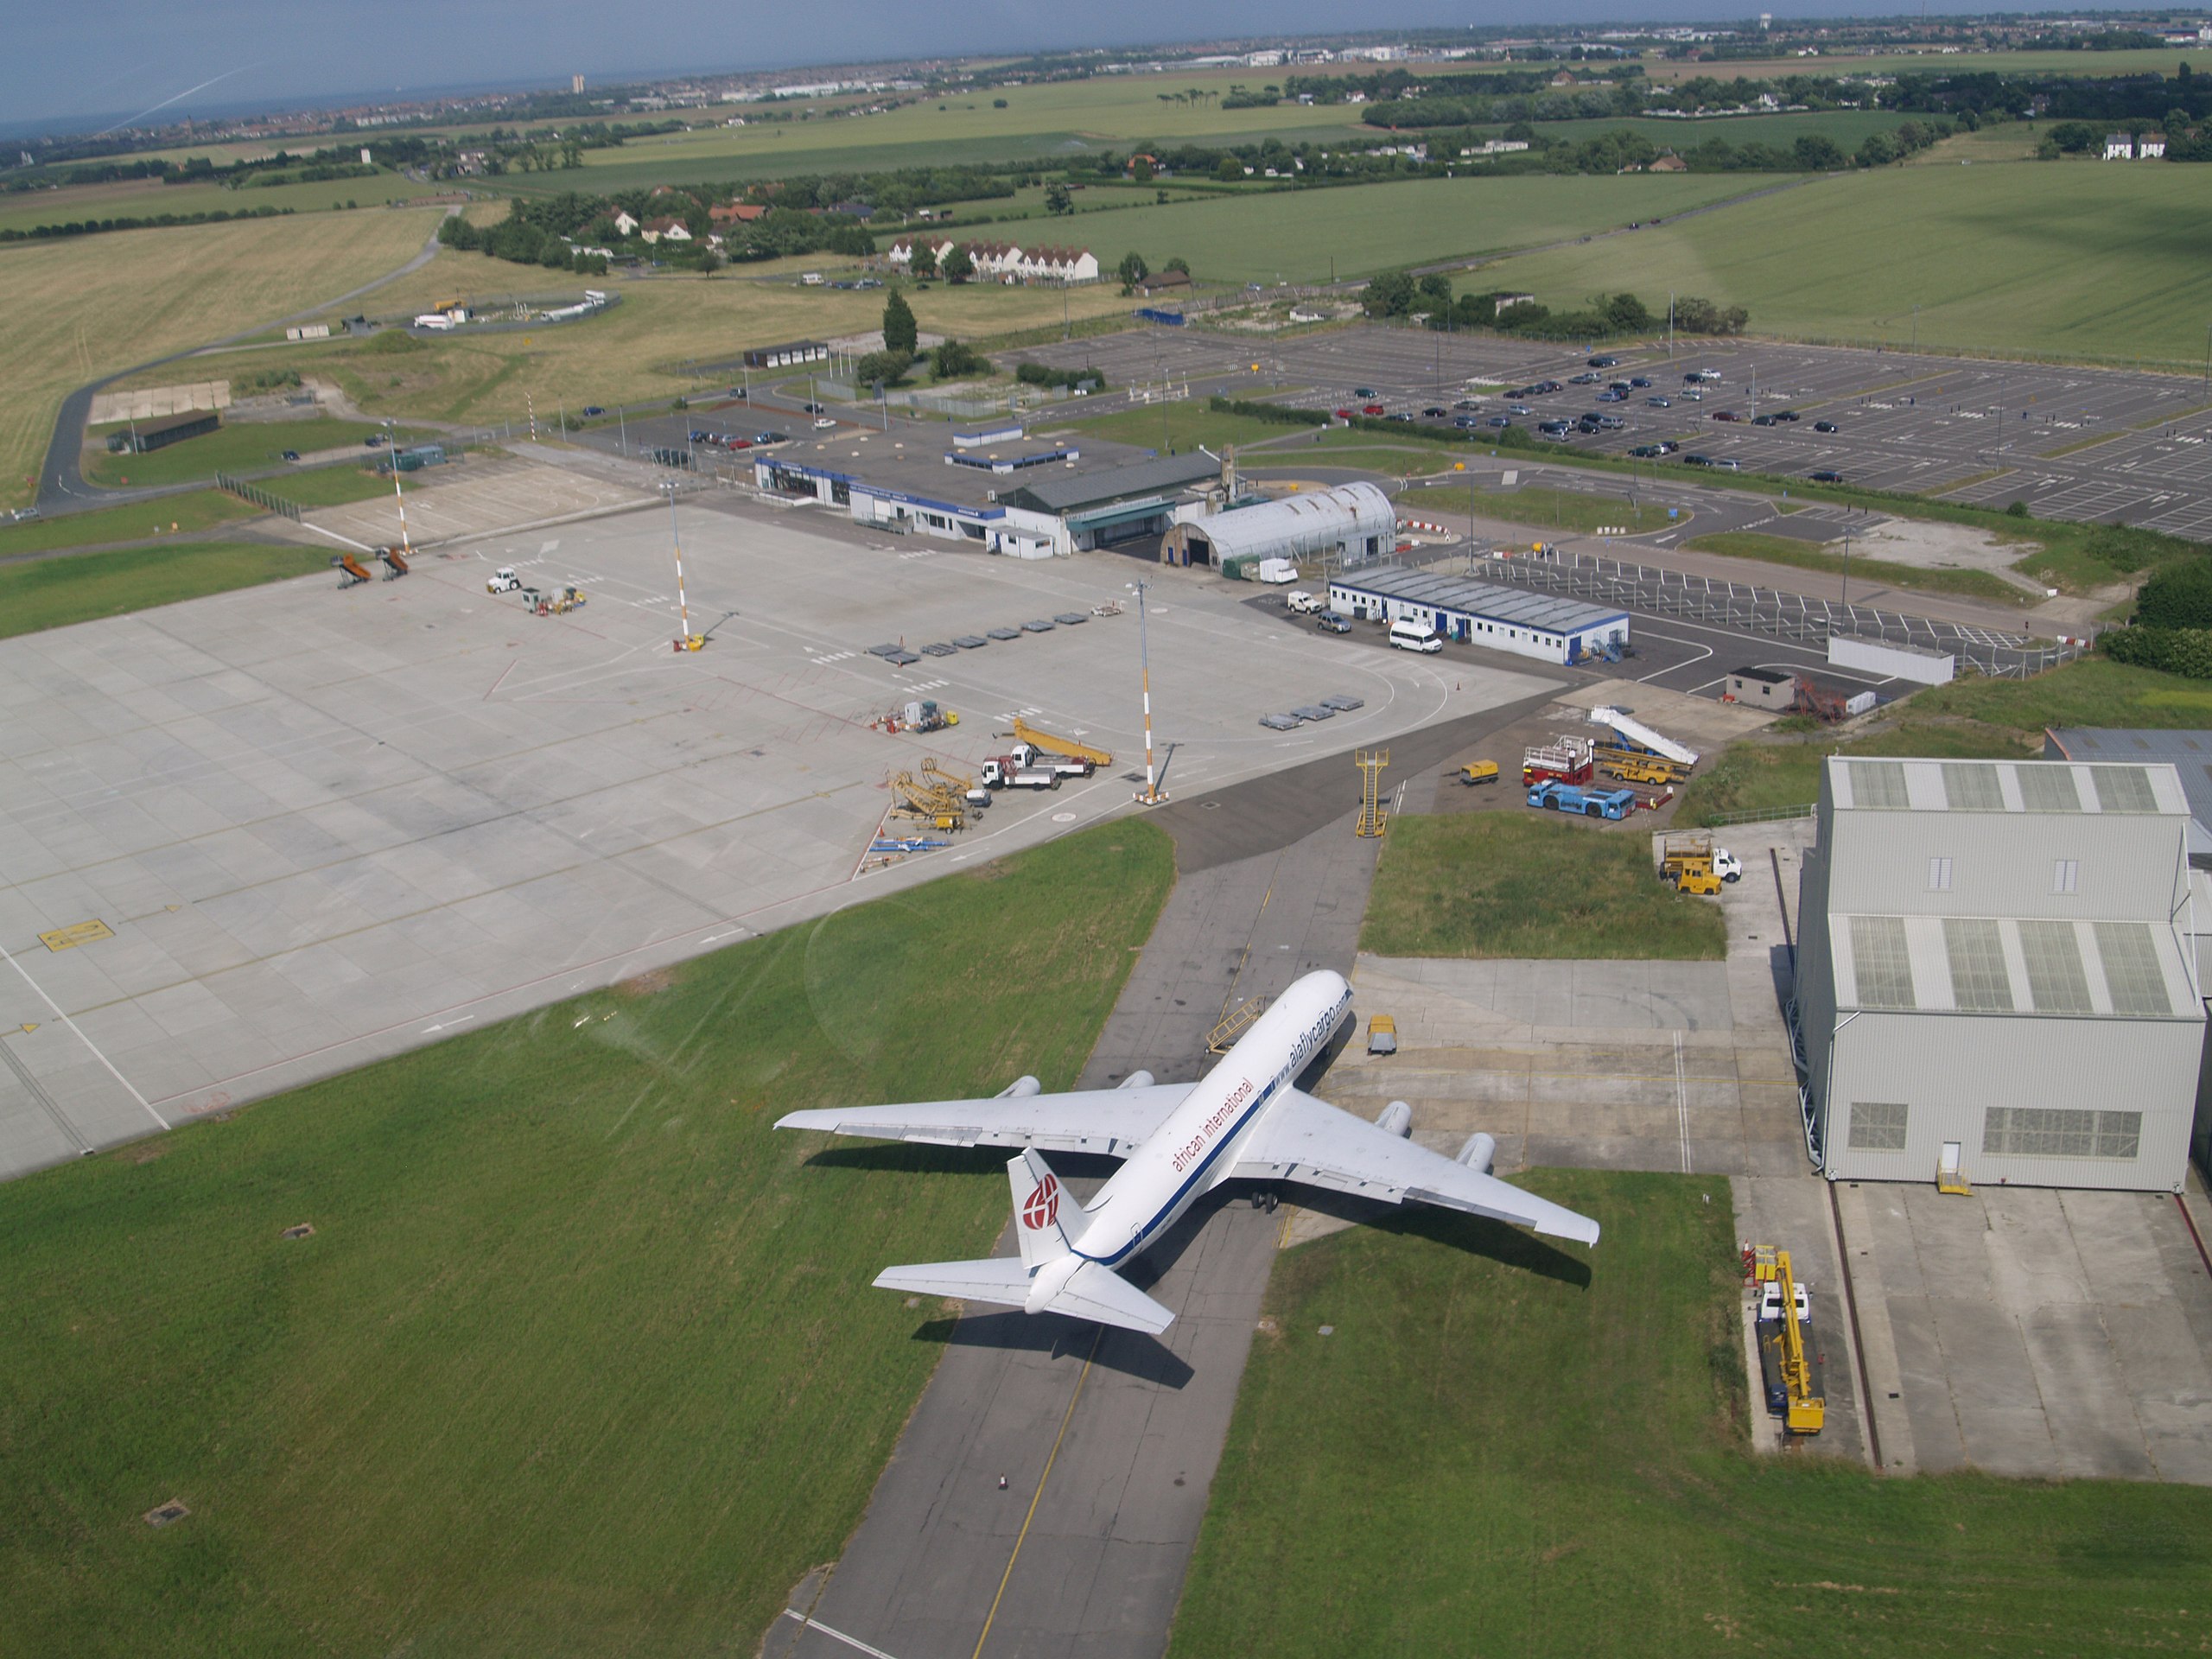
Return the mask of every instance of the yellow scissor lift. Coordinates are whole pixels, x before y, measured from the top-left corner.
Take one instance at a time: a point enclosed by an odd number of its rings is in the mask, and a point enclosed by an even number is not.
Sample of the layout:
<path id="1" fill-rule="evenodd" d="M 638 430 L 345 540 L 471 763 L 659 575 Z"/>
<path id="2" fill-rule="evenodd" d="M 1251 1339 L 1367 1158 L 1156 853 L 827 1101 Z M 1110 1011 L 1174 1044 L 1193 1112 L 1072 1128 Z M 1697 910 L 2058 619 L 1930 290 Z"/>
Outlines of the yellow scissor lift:
<path id="1" fill-rule="evenodd" d="M 1796 1316 L 1798 1287 L 1789 1252 L 1768 1244 L 1749 1246 L 1745 1253 L 1753 1283 L 1761 1287 L 1771 1281 L 1778 1287 L 1781 1314 L 1776 1332 L 1758 1336 L 1763 1375 L 1772 1366 L 1771 1376 L 1779 1379 L 1780 1411 L 1786 1430 L 1794 1434 L 1815 1434 L 1824 1427 L 1825 1398 L 1816 1390 L 1814 1361 L 1807 1348 L 1808 1325 Z M 1777 1404 L 1770 1394 L 1770 1410 Z"/>

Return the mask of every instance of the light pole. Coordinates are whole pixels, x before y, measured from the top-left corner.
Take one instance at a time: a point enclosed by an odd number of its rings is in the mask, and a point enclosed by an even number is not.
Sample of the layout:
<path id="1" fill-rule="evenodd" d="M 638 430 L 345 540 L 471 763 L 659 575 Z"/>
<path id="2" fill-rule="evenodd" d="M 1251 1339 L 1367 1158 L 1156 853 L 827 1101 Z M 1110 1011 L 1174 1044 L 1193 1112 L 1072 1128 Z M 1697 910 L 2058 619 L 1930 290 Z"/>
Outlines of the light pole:
<path id="1" fill-rule="evenodd" d="M 1144 791 L 1133 798 L 1139 804 L 1149 806 L 1163 804 L 1169 798 L 1166 792 L 1158 789 L 1150 713 L 1148 669 L 1148 646 L 1146 621 L 1146 594 L 1148 584 L 1141 580 L 1131 585 L 1137 594 L 1140 617 L 1141 668 L 1146 757 L 1146 779 Z"/>
<path id="2" fill-rule="evenodd" d="M 623 455 L 626 458 L 627 454 L 626 435 L 626 418 L 625 410 L 618 404 L 618 423 L 620 437 L 620 446 Z"/>
<path id="3" fill-rule="evenodd" d="M 679 602 L 680 635 L 673 645 L 677 652 L 696 649 L 688 625 L 688 603 L 686 600 L 681 559 L 680 533 L 676 509 L 677 480 L 664 480 L 662 487 L 666 493 L 671 512 L 672 544 L 674 551 Z"/>
<path id="4" fill-rule="evenodd" d="M 387 418 L 383 423 L 386 430 L 386 449 L 392 472 L 401 535 L 401 548 L 404 555 L 411 556 L 413 551 L 405 518 L 404 496 L 402 489 L 398 451 L 393 422 Z"/>
<path id="5" fill-rule="evenodd" d="M 1843 568 L 1841 583 L 1841 603 L 1848 607 L 1848 561 L 1850 548 L 1850 531 L 1847 522 L 1844 538 Z"/>

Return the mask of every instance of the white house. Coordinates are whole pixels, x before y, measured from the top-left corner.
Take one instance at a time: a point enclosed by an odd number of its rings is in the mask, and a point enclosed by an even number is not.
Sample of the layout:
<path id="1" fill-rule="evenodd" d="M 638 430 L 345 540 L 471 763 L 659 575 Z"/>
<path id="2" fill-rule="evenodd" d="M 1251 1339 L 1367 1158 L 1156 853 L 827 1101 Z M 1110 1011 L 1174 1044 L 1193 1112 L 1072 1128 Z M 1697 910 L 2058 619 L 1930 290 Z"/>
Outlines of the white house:
<path id="1" fill-rule="evenodd" d="M 2162 159 L 2165 152 L 2166 140 L 2162 132 L 2151 131 L 2139 134 L 2136 137 L 2136 159 Z"/>
<path id="2" fill-rule="evenodd" d="M 2133 136 L 2126 133 L 2108 134 L 2105 143 L 2103 158 L 2108 160 L 2133 158 L 2134 150 Z"/>
<path id="3" fill-rule="evenodd" d="M 642 228 L 642 238 L 651 245 L 664 238 L 672 243 L 688 243 L 694 239 L 683 220 L 669 217 L 662 217 L 647 221 Z"/>
<path id="4" fill-rule="evenodd" d="M 636 234 L 639 227 L 639 221 L 625 210 L 619 210 L 613 222 L 619 236 L 626 238 Z"/>

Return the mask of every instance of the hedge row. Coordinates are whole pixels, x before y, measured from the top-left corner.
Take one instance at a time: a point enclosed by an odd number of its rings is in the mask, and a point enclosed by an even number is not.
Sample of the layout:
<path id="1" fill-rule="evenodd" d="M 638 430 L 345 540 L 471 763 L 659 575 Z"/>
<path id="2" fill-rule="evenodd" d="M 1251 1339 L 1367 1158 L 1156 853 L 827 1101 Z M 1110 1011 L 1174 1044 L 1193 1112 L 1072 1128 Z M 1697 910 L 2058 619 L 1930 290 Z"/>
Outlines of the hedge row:
<path id="1" fill-rule="evenodd" d="M 1324 412 L 1244 399 L 1232 399 L 1218 395 L 1209 397 L 1209 408 L 1216 412 L 1230 413 L 1268 423 L 1291 426 L 1318 427 L 1328 425 L 1331 417 Z"/>
<path id="2" fill-rule="evenodd" d="M 2104 635 L 2101 642 L 2107 654 L 2116 661 L 2196 678 L 2212 679 L 2212 630 L 2196 628 L 2177 629 L 2141 626 L 2114 630 Z"/>

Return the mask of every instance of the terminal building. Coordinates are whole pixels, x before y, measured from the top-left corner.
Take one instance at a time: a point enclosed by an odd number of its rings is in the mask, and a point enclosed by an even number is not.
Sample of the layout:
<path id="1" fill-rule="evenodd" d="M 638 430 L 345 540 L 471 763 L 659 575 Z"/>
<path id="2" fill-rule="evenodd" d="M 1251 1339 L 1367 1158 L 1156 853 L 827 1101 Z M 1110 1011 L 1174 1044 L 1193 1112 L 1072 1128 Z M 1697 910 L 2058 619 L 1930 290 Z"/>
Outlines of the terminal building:
<path id="1" fill-rule="evenodd" d="M 1057 556 L 1167 531 L 1177 512 L 1202 500 L 1206 486 L 1217 484 L 1220 464 L 1205 454 L 1156 456 L 1120 444 L 1085 442 L 1081 447 L 1030 437 L 1016 427 L 1002 430 L 955 434 L 944 449 L 881 433 L 853 433 L 753 453 L 756 486 L 787 499 L 812 499 L 849 514 L 854 522 L 894 535 L 919 534 L 971 543 L 988 551 L 1028 559 Z"/>
<path id="2" fill-rule="evenodd" d="M 1817 845 L 1806 855 L 1801 884 L 1796 1007 L 1808 1130 L 1828 1179 L 2177 1192 L 2184 1180 L 2207 1022 L 2189 932 L 2190 811 L 2173 765 L 1827 759 L 1816 810 Z"/>
<path id="3" fill-rule="evenodd" d="M 1377 565 L 1332 575 L 1327 588 L 1330 608 L 1358 618 L 1386 622 L 1406 619 L 1429 626 L 1445 639 L 1561 664 L 1573 664 L 1628 645 L 1630 618 L 1624 612 L 1563 597 L 1418 569 Z"/>

